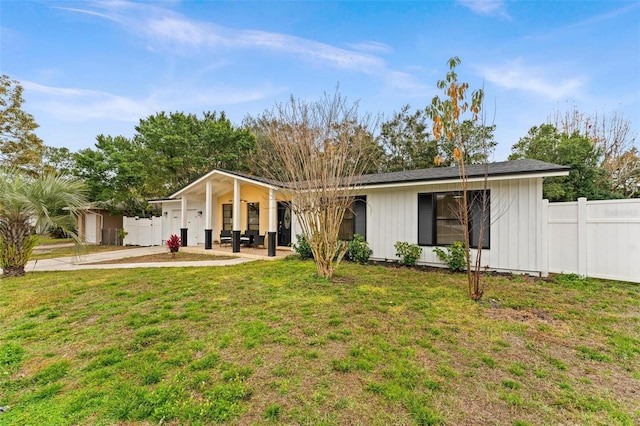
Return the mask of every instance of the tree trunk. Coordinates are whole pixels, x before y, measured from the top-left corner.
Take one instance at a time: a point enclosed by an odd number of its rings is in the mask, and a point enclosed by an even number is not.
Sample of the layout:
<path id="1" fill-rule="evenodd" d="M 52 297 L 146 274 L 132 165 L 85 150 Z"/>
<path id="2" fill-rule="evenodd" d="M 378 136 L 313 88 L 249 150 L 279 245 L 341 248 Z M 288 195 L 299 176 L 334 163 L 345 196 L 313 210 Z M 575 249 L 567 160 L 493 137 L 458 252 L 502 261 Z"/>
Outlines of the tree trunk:
<path id="1" fill-rule="evenodd" d="M 3 277 L 12 277 L 23 276 L 25 272 L 24 268 L 30 257 L 36 241 L 35 238 L 30 236 L 31 226 L 28 221 L 28 217 L 24 219 L 5 223 L 0 229 L 0 266 L 3 270 Z"/>
<path id="2" fill-rule="evenodd" d="M 3 277 L 7 278 L 24 276 L 25 274 L 25 269 L 24 265 L 19 265 L 17 266 L 11 266 L 3 269 Z"/>
<path id="3" fill-rule="evenodd" d="M 332 277 L 333 271 L 331 267 L 331 262 L 328 263 L 323 259 L 315 261 L 318 276 L 324 278 L 331 279 Z"/>

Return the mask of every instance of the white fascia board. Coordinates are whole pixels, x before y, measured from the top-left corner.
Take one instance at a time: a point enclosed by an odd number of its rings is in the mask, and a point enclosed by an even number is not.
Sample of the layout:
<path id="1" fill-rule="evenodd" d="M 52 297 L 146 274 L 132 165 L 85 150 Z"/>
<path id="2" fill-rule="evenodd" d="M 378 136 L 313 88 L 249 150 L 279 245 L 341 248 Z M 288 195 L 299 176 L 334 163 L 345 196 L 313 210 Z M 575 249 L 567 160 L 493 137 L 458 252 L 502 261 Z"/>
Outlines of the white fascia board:
<path id="1" fill-rule="evenodd" d="M 277 190 L 279 187 L 262 182 L 253 179 L 240 176 L 222 171 L 217 171 L 217 173 L 231 178 L 237 179 L 246 183 L 249 183 L 265 187 L 265 188 Z"/>
<path id="2" fill-rule="evenodd" d="M 148 200 L 147 202 L 150 204 L 162 204 L 162 203 L 178 201 L 179 200 L 165 199 L 158 199 L 156 200 Z"/>
<path id="3" fill-rule="evenodd" d="M 437 180 L 413 181 L 407 182 L 387 183 L 368 185 L 357 185 L 355 189 L 378 189 L 395 188 L 415 186 L 433 185 L 457 183 L 460 183 L 460 178 L 451 178 L 449 179 Z M 548 177 L 565 176 L 570 173 L 567 171 L 560 171 L 556 172 L 550 172 L 530 174 L 501 175 L 499 176 L 488 176 L 486 181 L 514 180 L 528 178 L 541 178 Z M 474 177 L 467 180 L 468 183 L 479 182 L 483 182 L 486 177 Z"/>
<path id="4" fill-rule="evenodd" d="M 270 189 L 278 189 L 277 187 L 261 182 L 248 178 L 243 177 L 230 173 L 218 170 L 213 170 L 174 193 L 168 198 L 178 198 L 184 193 L 212 177 L 214 175 L 220 175 L 240 180 L 244 182 L 266 187 Z"/>

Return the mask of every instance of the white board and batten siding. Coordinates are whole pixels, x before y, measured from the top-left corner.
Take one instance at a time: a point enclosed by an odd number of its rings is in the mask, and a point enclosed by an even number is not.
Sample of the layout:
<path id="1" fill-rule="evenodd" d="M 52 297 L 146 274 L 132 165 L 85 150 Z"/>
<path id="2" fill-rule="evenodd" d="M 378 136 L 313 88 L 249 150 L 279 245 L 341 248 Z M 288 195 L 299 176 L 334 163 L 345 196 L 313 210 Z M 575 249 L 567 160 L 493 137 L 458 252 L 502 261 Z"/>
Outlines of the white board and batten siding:
<path id="1" fill-rule="evenodd" d="M 192 246 L 196 246 L 199 244 L 204 244 L 204 220 L 203 215 L 198 213 L 201 210 L 190 208 L 187 211 L 187 245 Z M 167 235 L 162 237 L 165 241 L 173 234 L 181 236 L 182 216 L 181 209 L 173 209 L 169 211 L 170 221 L 170 231 Z"/>
<path id="2" fill-rule="evenodd" d="M 205 202 L 189 200 L 187 211 L 187 242 L 188 246 L 196 246 L 199 244 L 204 244 L 205 236 L 205 223 L 204 214 L 198 212 L 204 212 Z M 163 202 L 163 213 L 161 229 L 161 238 L 156 245 L 164 245 L 170 236 L 174 234 L 180 237 L 181 235 L 182 219 L 181 200 L 172 200 Z M 216 218 L 214 214 L 214 228 Z"/>
<path id="3" fill-rule="evenodd" d="M 556 273 L 575 273 L 583 276 L 636 282 L 640 282 L 640 199 L 589 201 L 581 197 L 577 202 L 555 203 L 544 202 L 544 208 L 548 209 L 548 223 L 549 271 Z"/>
<path id="4" fill-rule="evenodd" d="M 492 270 L 536 274 L 545 269 L 543 260 L 545 252 L 539 242 L 543 233 L 542 218 L 542 180 L 538 178 L 522 178 L 489 181 L 488 186 L 491 198 L 490 248 L 482 250 L 482 266 Z M 372 189 L 362 188 L 357 195 L 367 195 L 367 240 L 373 252 L 372 258 L 376 260 L 397 260 L 394 243 L 401 240 L 417 245 L 418 231 L 418 194 L 454 191 L 460 190 L 459 183 L 450 184 L 425 184 L 390 188 Z M 442 262 L 437 258 L 431 246 L 424 246 L 418 263 L 442 267 Z M 469 190 L 482 190 L 482 183 L 469 184 Z"/>

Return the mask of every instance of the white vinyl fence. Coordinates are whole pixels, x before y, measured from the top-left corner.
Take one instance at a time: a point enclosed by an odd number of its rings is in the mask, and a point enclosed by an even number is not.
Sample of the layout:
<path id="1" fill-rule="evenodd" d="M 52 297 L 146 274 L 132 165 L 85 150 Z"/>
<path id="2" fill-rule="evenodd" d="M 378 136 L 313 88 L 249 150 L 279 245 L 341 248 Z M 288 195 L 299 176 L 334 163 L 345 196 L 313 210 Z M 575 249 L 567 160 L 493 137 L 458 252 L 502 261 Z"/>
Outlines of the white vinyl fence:
<path id="1" fill-rule="evenodd" d="M 125 217 L 123 219 L 123 227 L 126 233 L 127 233 L 124 239 L 124 245 L 149 246 L 153 246 L 162 245 L 162 217 L 153 217 L 149 219 L 145 218 Z"/>
<path id="2" fill-rule="evenodd" d="M 542 208 L 546 210 L 548 227 L 547 232 L 548 238 L 549 272 L 558 273 L 575 273 L 582 276 L 634 282 L 640 282 L 640 199 L 589 201 L 585 198 L 581 198 L 576 202 L 550 203 L 545 199 Z"/>

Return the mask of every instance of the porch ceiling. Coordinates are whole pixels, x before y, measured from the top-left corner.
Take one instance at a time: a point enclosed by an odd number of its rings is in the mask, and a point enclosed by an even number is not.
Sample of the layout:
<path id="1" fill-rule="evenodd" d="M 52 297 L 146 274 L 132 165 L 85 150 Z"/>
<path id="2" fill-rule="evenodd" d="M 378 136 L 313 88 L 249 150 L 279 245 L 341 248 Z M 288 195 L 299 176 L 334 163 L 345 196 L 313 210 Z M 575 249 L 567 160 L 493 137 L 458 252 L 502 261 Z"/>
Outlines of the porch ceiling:
<path id="1" fill-rule="evenodd" d="M 212 196 L 217 197 L 228 192 L 233 191 L 233 178 L 227 176 L 217 175 L 215 178 L 210 180 L 212 184 Z M 206 181 L 202 181 L 196 183 L 184 191 L 183 194 L 188 196 L 195 197 L 200 197 L 205 198 L 206 194 Z"/>
<path id="2" fill-rule="evenodd" d="M 216 197 L 233 190 L 234 186 L 234 181 L 237 180 L 242 184 L 248 184 L 260 187 L 269 188 L 276 188 L 271 185 L 256 179 L 250 177 L 221 170 L 213 170 L 207 174 L 173 194 L 168 198 L 173 199 L 178 199 L 183 196 L 202 197 L 206 197 L 206 182 L 212 182 L 212 196 Z"/>

